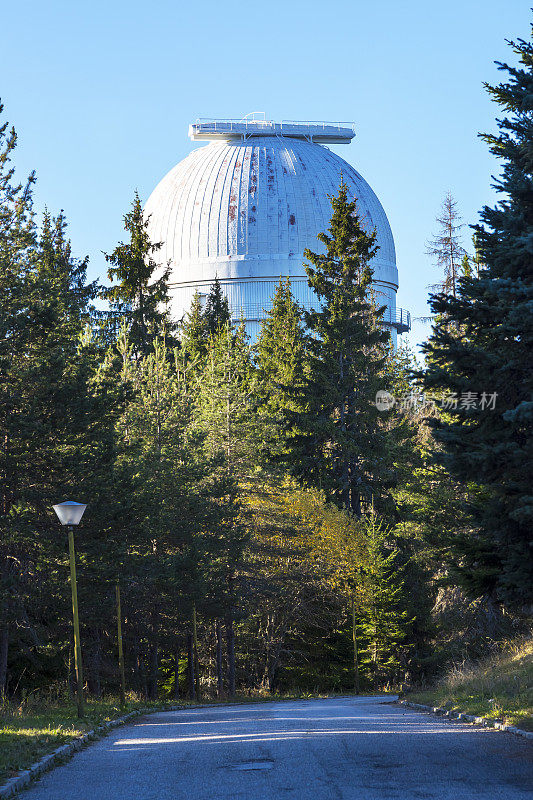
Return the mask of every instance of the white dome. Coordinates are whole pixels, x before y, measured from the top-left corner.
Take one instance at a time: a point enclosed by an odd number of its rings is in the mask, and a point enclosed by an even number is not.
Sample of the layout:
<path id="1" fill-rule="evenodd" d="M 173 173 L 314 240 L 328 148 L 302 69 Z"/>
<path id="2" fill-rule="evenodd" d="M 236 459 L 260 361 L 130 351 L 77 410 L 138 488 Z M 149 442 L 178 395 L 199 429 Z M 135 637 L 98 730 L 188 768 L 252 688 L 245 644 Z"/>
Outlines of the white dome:
<path id="1" fill-rule="evenodd" d="M 261 318 L 280 276 L 292 276 L 296 297 L 307 306 L 313 301 L 305 279 L 303 250 L 307 248 L 321 252 L 324 246 L 316 240 L 317 234 L 328 229 L 332 211 L 328 195 L 337 195 L 342 176 L 369 231 L 376 227 L 379 250 L 372 264 L 375 284 L 393 312 L 398 284 L 393 237 L 385 212 L 372 189 L 353 167 L 325 147 L 305 140 L 278 136 L 256 136 L 245 140 L 216 141 L 195 150 L 168 173 L 156 187 L 145 205 L 151 241 L 163 243 L 157 259 L 172 266 L 170 282 L 174 316 L 180 318 L 188 310 L 195 290 L 208 293 L 210 283 L 218 276 L 235 315 L 242 313 L 247 321 Z"/>

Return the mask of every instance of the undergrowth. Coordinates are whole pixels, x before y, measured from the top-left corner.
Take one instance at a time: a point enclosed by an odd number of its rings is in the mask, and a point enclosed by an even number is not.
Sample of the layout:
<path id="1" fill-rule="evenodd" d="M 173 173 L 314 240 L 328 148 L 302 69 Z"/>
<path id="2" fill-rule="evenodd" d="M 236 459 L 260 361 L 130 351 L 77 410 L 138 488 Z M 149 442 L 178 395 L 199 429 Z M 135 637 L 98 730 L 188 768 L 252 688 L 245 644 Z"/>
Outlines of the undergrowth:
<path id="1" fill-rule="evenodd" d="M 500 652 L 477 662 L 456 664 L 448 672 L 434 687 L 423 691 L 416 691 L 408 694 L 407 700 L 442 707 L 446 709 L 485 717 L 528 730 L 533 730 L 533 637 L 525 640 L 504 643 Z"/>

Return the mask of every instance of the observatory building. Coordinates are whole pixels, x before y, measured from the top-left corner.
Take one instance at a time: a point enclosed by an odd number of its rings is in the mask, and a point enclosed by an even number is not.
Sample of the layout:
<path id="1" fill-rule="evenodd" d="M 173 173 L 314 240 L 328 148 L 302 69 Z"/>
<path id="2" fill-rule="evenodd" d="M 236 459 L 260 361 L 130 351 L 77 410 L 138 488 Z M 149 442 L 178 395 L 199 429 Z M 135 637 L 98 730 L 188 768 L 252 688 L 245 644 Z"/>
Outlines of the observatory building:
<path id="1" fill-rule="evenodd" d="M 318 303 L 308 285 L 303 265 L 305 248 L 320 252 L 324 247 L 316 238 L 318 233 L 328 230 L 332 210 L 328 195 L 337 195 L 342 176 L 369 231 L 376 228 L 379 250 L 372 262 L 375 290 L 380 301 L 388 306 L 382 322 L 391 330 L 392 338 L 410 328 L 410 314 L 396 307 L 398 280 L 393 237 L 386 214 L 371 187 L 354 168 L 327 148 L 328 144 L 350 143 L 355 134 L 352 125 L 316 122 L 273 122 L 254 117 L 241 120 L 200 120 L 189 127 L 190 139 L 210 142 L 196 149 L 168 173 L 155 188 L 145 206 L 151 241 L 163 243 L 157 259 L 171 265 L 170 288 L 172 317 L 179 320 L 189 311 L 195 291 L 205 299 L 214 280 L 218 277 L 234 319 L 244 318 L 250 336 L 255 339 L 280 277 L 290 277 L 294 296 L 306 309 Z"/>

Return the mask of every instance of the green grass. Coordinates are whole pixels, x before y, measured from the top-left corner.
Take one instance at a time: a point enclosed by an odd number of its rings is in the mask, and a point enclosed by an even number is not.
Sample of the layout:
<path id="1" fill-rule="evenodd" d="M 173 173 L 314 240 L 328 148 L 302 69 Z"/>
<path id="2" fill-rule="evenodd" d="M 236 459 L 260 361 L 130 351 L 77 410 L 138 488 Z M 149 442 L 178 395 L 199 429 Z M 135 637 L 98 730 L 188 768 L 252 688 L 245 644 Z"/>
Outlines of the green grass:
<path id="1" fill-rule="evenodd" d="M 406 699 L 413 702 L 442 707 L 446 709 L 485 717 L 519 727 L 526 730 L 533 730 L 533 638 L 525 641 L 507 643 L 500 653 L 482 660 L 474 664 L 454 666 L 436 686 L 426 691 L 413 692 L 406 695 Z"/>
<path id="2" fill-rule="evenodd" d="M 116 699 L 109 699 L 98 701 L 87 701 L 86 706 L 86 717 L 82 720 L 77 718 L 76 706 L 71 703 L 59 702 L 51 703 L 30 698 L 19 705 L 6 703 L 0 706 L 0 785 L 58 747 L 80 736 L 104 722 L 114 719 L 136 709 L 151 706 L 145 701 L 130 699 L 125 710 L 121 709 Z M 161 707 L 161 703 L 153 703 L 153 707 Z"/>

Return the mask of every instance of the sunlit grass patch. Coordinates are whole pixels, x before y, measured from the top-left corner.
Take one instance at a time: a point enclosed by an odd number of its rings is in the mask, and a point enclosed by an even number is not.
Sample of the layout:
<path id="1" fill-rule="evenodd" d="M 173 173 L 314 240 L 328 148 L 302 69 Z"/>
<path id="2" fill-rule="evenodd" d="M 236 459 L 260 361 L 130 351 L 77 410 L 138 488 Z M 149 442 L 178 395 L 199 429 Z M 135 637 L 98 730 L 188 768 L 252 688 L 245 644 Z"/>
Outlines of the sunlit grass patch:
<path id="1" fill-rule="evenodd" d="M 412 701 L 485 717 L 528 730 L 533 730 L 533 638 L 525 641 L 506 643 L 499 653 L 472 664 L 455 665 L 435 687 L 426 691 L 410 693 L 407 699 Z"/>
<path id="2" fill-rule="evenodd" d="M 120 706 L 115 699 L 107 699 L 99 701 L 87 701 L 86 706 L 86 717 L 82 720 L 77 719 L 77 710 L 74 703 L 51 703 L 34 698 L 30 698 L 19 704 L 5 703 L 0 706 L 0 784 L 17 774 L 60 746 L 80 736 L 99 725 L 137 708 L 148 706 L 145 701 L 130 699 L 125 710 L 121 710 Z"/>

